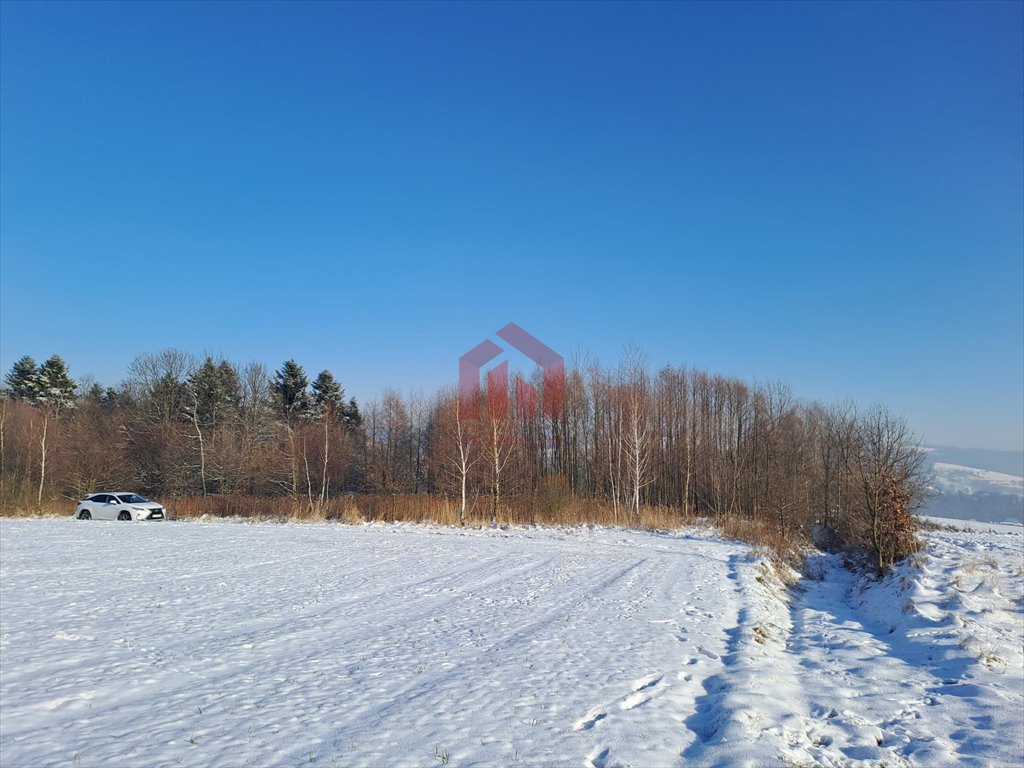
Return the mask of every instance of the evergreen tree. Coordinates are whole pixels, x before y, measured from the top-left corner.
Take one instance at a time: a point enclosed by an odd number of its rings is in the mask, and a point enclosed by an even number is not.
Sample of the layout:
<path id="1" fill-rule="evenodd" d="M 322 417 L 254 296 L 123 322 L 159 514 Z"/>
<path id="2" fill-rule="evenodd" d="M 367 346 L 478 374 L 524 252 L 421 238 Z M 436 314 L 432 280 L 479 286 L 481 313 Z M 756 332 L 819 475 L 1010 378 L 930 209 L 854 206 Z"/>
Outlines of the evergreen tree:
<path id="1" fill-rule="evenodd" d="M 222 360 L 218 365 L 218 371 L 220 384 L 224 405 L 230 408 L 236 412 L 240 411 L 242 398 L 241 391 L 241 380 L 238 372 L 234 365 L 226 360 Z"/>
<path id="2" fill-rule="evenodd" d="M 105 411 L 110 412 L 120 409 L 130 408 L 134 406 L 134 402 L 129 394 L 111 387 L 107 387 L 103 393 L 101 403 Z"/>
<path id="3" fill-rule="evenodd" d="M 33 400 L 35 393 L 35 387 L 39 370 L 33 358 L 26 355 L 14 363 L 9 374 L 4 378 L 10 389 L 10 398 L 16 400 Z"/>
<path id="4" fill-rule="evenodd" d="M 83 399 L 88 402 L 98 405 L 102 405 L 104 400 L 105 392 L 103 387 L 98 382 L 94 382 L 84 394 Z"/>
<path id="5" fill-rule="evenodd" d="M 344 399 L 344 391 L 330 371 L 324 370 L 319 373 L 312 386 L 314 404 L 316 411 L 321 417 L 325 417 L 329 412 L 338 421 L 343 420 L 345 404 Z"/>
<path id="6" fill-rule="evenodd" d="M 288 423 L 292 424 L 297 419 L 307 418 L 310 414 L 312 406 L 310 400 L 308 390 L 308 380 L 302 367 L 293 360 L 287 360 L 281 369 L 275 372 L 271 385 L 272 391 L 279 411 Z"/>
<path id="7" fill-rule="evenodd" d="M 194 418 L 203 427 L 214 427 L 225 419 L 233 411 L 237 409 L 239 397 L 239 382 L 237 373 L 227 360 L 217 364 L 209 355 L 189 378 L 187 383 L 190 397 L 187 407 L 189 418 Z"/>
<path id="8" fill-rule="evenodd" d="M 351 433 L 359 429 L 362 423 L 362 417 L 357 402 L 355 398 L 351 398 L 348 403 L 344 407 L 342 419 L 347 430 Z"/>
<path id="9" fill-rule="evenodd" d="M 96 381 L 81 395 L 81 399 L 86 403 L 96 406 L 109 413 L 116 409 L 120 404 L 123 398 L 116 390 L 110 387 L 104 387 Z"/>
<path id="10" fill-rule="evenodd" d="M 54 355 L 41 365 L 35 378 L 33 401 L 39 405 L 48 407 L 55 412 L 74 407 L 76 384 L 70 377 L 66 363 L 57 355 Z"/>

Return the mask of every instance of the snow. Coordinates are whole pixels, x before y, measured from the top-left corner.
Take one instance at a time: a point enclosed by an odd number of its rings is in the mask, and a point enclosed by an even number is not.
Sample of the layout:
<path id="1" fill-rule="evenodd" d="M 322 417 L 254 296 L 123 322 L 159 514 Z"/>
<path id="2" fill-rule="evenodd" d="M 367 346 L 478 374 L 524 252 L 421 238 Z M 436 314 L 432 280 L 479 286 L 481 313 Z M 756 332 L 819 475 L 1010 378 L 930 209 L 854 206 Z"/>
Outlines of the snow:
<path id="1" fill-rule="evenodd" d="M 943 493 L 960 493 L 969 495 L 985 493 L 1003 494 L 1024 497 L 1024 478 L 1018 476 L 972 467 L 940 462 L 935 462 L 932 468 L 937 489 Z"/>
<path id="2" fill-rule="evenodd" d="M 953 463 L 935 461 L 932 467 L 932 489 L 935 493 L 926 503 L 923 512 L 928 516 L 984 520 L 990 522 L 1012 521 L 1024 525 L 1024 479 L 1019 475 Z M 1011 456 L 1002 461 L 1005 466 L 1013 463 Z"/>
<path id="3" fill-rule="evenodd" d="M 919 559 L 880 582 L 855 578 L 830 555 L 812 560 L 813 578 L 797 578 L 745 546 L 700 530 L 668 534 L 593 528 L 462 531 L 435 527 L 201 523 L 141 524 L 3 519 L 0 526 L 0 761 L 5 766 L 346 765 L 526 765 L 613 766 L 807 764 L 833 766 L 1018 764 L 1024 751 L 1024 569 L 1021 534 L 932 532 Z"/>
<path id="4" fill-rule="evenodd" d="M 973 532 L 1005 533 L 1019 535 L 1024 533 L 1024 525 L 1015 522 L 995 523 L 990 522 L 939 517 L 930 515 L 919 515 L 922 519 L 937 525 L 964 531 Z"/>

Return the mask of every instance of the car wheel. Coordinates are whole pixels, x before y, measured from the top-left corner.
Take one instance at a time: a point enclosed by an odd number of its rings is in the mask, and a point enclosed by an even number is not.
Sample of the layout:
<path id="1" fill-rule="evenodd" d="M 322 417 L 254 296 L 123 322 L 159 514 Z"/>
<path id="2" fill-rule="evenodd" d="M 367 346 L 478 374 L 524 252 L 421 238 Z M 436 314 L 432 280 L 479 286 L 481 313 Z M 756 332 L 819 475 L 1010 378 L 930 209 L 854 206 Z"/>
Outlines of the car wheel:
<path id="1" fill-rule="evenodd" d="M 90 520 L 91 518 L 91 513 L 86 510 L 82 510 L 79 516 L 79 519 L 84 520 Z"/>
<path id="2" fill-rule="evenodd" d="M 126 511 L 123 511 L 118 514 L 118 520 L 125 521 L 130 521 L 131 517 L 130 513 Z"/>

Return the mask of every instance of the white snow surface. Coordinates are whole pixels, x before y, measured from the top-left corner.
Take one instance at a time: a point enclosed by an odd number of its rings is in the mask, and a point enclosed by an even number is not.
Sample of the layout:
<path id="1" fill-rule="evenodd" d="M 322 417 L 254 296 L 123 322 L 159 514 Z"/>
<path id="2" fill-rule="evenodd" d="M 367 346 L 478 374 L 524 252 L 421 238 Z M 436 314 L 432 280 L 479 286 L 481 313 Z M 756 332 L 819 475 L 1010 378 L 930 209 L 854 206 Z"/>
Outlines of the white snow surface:
<path id="1" fill-rule="evenodd" d="M 1019 535 L 1024 533 L 1024 526 L 1013 522 L 999 523 L 951 518 L 947 518 L 930 515 L 918 515 L 921 519 L 934 524 L 963 531 L 972 532 L 1006 533 Z"/>
<path id="2" fill-rule="evenodd" d="M 1024 497 L 1024 477 L 972 467 L 940 462 L 935 462 L 932 468 L 936 488 L 943 493 L 960 493 L 968 495 L 987 493 Z"/>
<path id="3" fill-rule="evenodd" d="M 832 556 L 815 556 L 809 577 L 787 588 L 795 574 L 780 571 L 748 547 L 705 531 L 654 533 L 597 528 L 466 531 L 422 526 L 352 526 L 335 524 L 121 523 L 5 519 L 0 522 L 0 766 L 425 766 L 436 765 L 665 766 L 683 765 L 964 766 L 1018 765 L 1024 755 L 1024 535 L 971 532 L 929 532 L 922 555 L 883 581 L 855 578 Z"/>

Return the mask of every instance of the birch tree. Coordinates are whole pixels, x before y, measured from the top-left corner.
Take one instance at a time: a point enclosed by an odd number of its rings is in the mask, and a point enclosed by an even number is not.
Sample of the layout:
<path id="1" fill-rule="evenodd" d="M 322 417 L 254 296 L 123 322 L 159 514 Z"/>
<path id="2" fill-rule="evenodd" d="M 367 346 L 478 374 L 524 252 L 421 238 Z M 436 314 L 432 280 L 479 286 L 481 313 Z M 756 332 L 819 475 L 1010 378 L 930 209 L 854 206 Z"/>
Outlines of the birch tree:
<path id="1" fill-rule="evenodd" d="M 515 433 L 515 422 L 512 417 L 510 403 L 507 392 L 488 389 L 486 396 L 486 408 L 481 409 L 481 427 L 485 436 L 487 460 L 490 479 L 492 503 L 491 508 L 491 526 L 498 525 L 502 508 L 503 481 L 505 470 L 513 453 Z"/>
<path id="2" fill-rule="evenodd" d="M 70 378 L 66 364 L 58 355 L 54 355 L 41 365 L 32 386 L 32 402 L 39 407 L 43 415 L 43 420 L 40 438 L 40 474 L 37 497 L 37 504 L 41 506 L 45 483 L 48 452 L 47 439 L 50 420 L 56 421 L 64 410 L 74 407 L 75 382 Z"/>
<path id="3" fill-rule="evenodd" d="M 303 368 L 293 359 L 289 359 L 275 372 L 271 385 L 271 389 L 278 411 L 283 418 L 289 445 L 289 460 L 291 468 L 291 493 L 295 496 L 298 492 L 298 461 L 295 438 L 295 427 L 310 415 L 312 406 L 308 390 L 309 383 Z M 303 450 L 303 461 L 307 461 Z"/>
<path id="4" fill-rule="evenodd" d="M 629 490 L 629 509 L 635 520 L 639 518 L 642 491 L 652 481 L 649 473 L 650 461 L 650 428 L 648 382 L 641 353 L 635 349 L 628 349 L 621 377 L 621 388 L 623 392 L 624 422 L 622 426 L 623 433 L 621 443 L 624 449 Z"/>
<path id="5" fill-rule="evenodd" d="M 461 398 L 458 392 L 448 392 L 439 400 L 438 409 L 440 411 L 445 455 L 443 460 L 446 473 L 457 486 L 459 498 L 459 523 L 464 526 L 471 511 L 468 507 L 468 485 L 471 471 L 481 458 L 473 432 L 473 423 L 463 419 Z"/>

